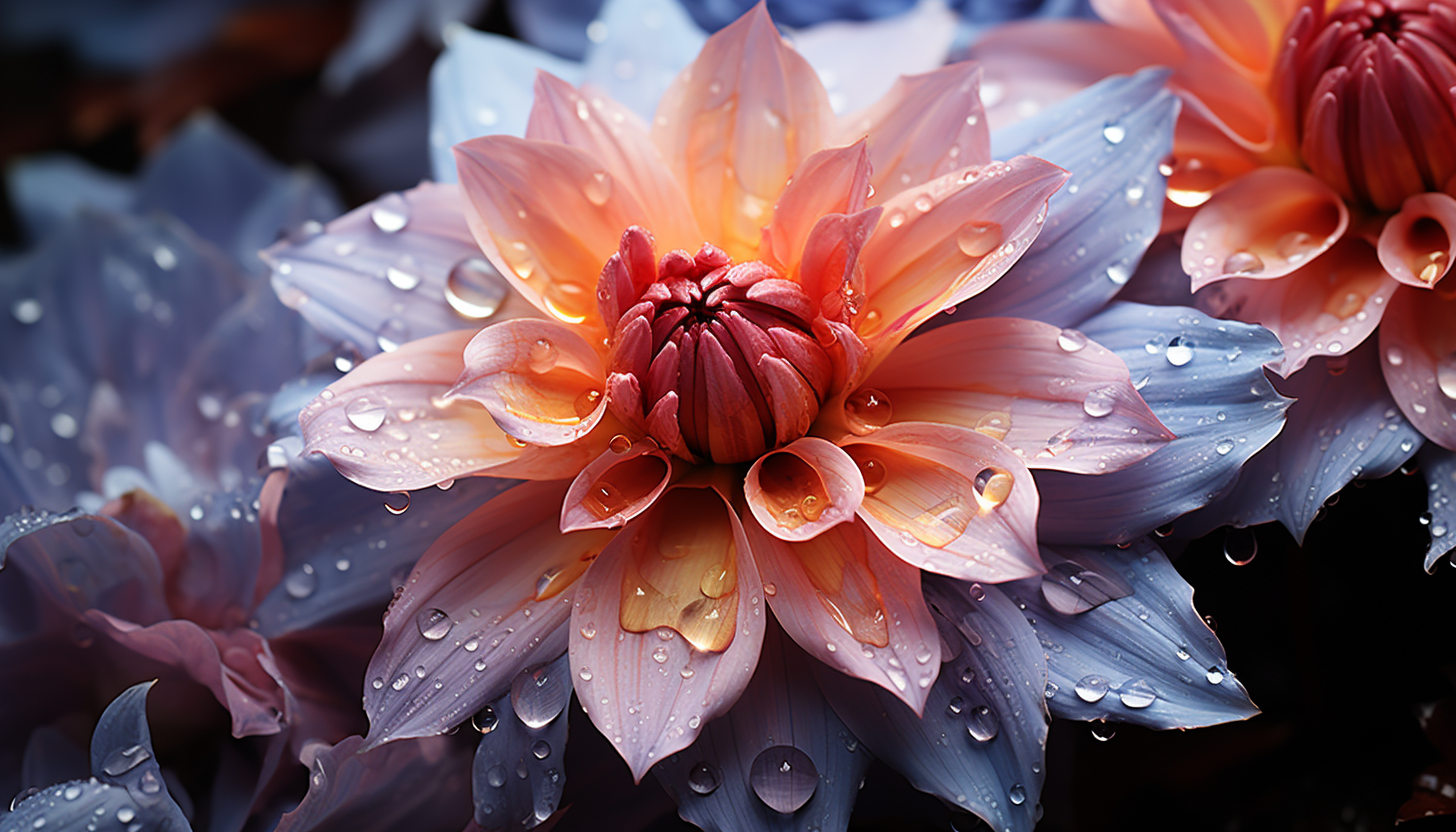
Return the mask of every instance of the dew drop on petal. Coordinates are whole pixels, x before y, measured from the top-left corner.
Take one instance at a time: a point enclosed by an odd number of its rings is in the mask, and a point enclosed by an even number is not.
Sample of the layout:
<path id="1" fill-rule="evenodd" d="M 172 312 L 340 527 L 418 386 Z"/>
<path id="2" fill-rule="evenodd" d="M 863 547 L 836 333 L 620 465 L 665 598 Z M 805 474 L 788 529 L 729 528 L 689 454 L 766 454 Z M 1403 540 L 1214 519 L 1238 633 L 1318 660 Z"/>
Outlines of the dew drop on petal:
<path id="1" fill-rule="evenodd" d="M 498 717 L 492 707 L 487 705 L 471 717 L 472 726 L 481 734 L 488 734 L 496 728 L 499 722 Z"/>
<path id="2" fill-rule="evenodd" d="M 590 175 L 582 186 L 584 195 L 591 204 L 599 207 L 605 205 L 611 196 L 613 184 L 611 177 L 605 172 L 595 172 Z"/>
<path id="3" fill-rule="evenodd" d="M 1010 788 L 1008 794 L 1010 802 L 1015 805 L 1020 805 L 1024 803 L 1026 799 L 1026 790 L 1019 782 Z"/>
<path id="4" fill-rule="evenodd" d="M 1066 352 L 1076 352 L 1086 347 L 1088 340 L 1084 334 L 1074 329 L 1062 329 L 1058 336 L 1057 341 L 1059 348 Z"/>
<path id="5" fill-rule="evenodd" d="M 801 750 L 793 746 L 780 745 L 765 749 L 754 760 L 750 768 L 749 783 L 756 795 L 769 807 L 782 814 L 793 813 L 807 803 L 817 789 L 819 775 L 813 761 Z"/>
<path id="6" fill-rule="evenodd" d="M 447 613 L 437 608 L 432 608 L 419 612 L 416 617 L 416 623 L 422 637 L 430 641 L 439 641 L 445 638 L 453 627 L 453 621 Z"/>
<path id="7" fill-rule="evenodd" d="M 1124 140 L 1126 136 L 1126 128 L 1121 125 L 1110 122 L 1103 127 L 1102 134 L 1106 141 L 1112 144 L 1117 144 Z"/>
<path id="8" fill-rule="evenodd" d="M 979 742 L 988 742 L 994 739 L 999 731 L 999 722 L 995 714 L 986 705 L 980 705 L 970 710 L 967 717 L 967 729 L 970 736 Z"/>
<path id="9" fill-rule="evenodd" d="M 522 672 L 512 681 L 511 696 L 512 707 L 518 717 L 530 728 L 542 728 L 557 718 L 565 708 L 570 697 L 572 689 L 570 681 L 564 673 L 554 673 L 549 665 L 541 665 Z"/>
<path id="10" fill-rule="evenodd" d="M 1133 709 L 1141 709 L 1150 706 L 1157 698 L 1156 693 L 1150 683 L 1143 679 L 1137 679 L 1124 684 L 1119 691 L 1119 698 L 1125 707 Z"/>
<path id="11" fill-rule="evenodd" d="M 630 439 L 626 436 L 621 434 L 616 434 L 609 442 L 608 447 L 611 452 L 619 455 L 627 452 L 631 449 L 632 443 Z"/>
<path id="12" fill-rule="evenodd" d="M 378 229 L 387 233 L 395 233 L 401 230 L 409 223 L 409 208 L 405 200 L 399 194 L 389 194 L 377 201 L 371 211 L 370 216 L 374 224 Z"/>
<path id="13" fill-rule="evenodd" d="M 1247 251 L 1236 251 L 1227 257 L 1222 268 L 1223 273 L 1234 275 L 1250 275 L 1259 273 L 1264 270 L 1264 263 L 1257 255 Z"/>
<path id="14" fill-rule="evenodd" d="M 1224 554 L 1229 563 L 1238 566 L 1244 566 L 1253 561 L 1258 551 L 1257 539 L 1253 529 L 1249 528 L 1229 528 L 1225 536 L 1224 547 Z"/>
<path id="15" fill-rule="evenodd" d="M 127 747 L 114 750 L 105 758 L 101 767 L 104 774 L 114 777 L 122 775 L 151 758 L 151 753 L 144 747 L 140 745 L 133 745 Z"/>
<path id="16" fill-rule="evenodd" d="M 715 791 L 721 783 L 721 775 L 716 767 L 706 762 L 699 762 L 690 769 L 688 776 L 688 785 L 697 795 L 708 795 Z"/>
<path id="17" fill-rule="evenodd" d="M 448 304 L 455 312 L 466 319 L 477 320 L 488 318 L 496 313 L 507 297 L 509 289 L 504 279 L 488 261 L 478 257 L 469 257 L 458 262 L 450 269 L 445 286 L 445 297 Z"/>
<path id="18" fill-rule="evenodd" d="M 1194 352 L 1192 343 L 1182 335 L 1170 339 L 1166 350 L 1165 357 L 1169 364 L 1180 367 L 1188 364 L 1192 360 Z"/>
<path id="19" fill-rule="evenodd" d="M 305 563 L 300 568 L 289 573 L 284 580 L 284 588 L 287 595 L 296 600 L 302 600 L 311 596 L 318 587 L 318 577 L 313 566 Z"/>
<path id="20" fill-rule="evenodd" d="M 1385 358 L 1388 363 L 1393 366 L 1401 366 L 1404 362 L 1404 354 L 1399 348 L 1391 347 L 1386 350 Z"/>
<path id="21" fill-rule="evenodd" d="M 1089 674 L 1077 681 L 1074 687 L 1075 692 L 1080 699 L 1089 703 L 1095 703 L 1104 698 L 1109 689 L 1109 683 L 1107 679 L 1095 674 Z"/>
<path id="22" fill-rule="evenodd" d="M 858 435 L 865 435 L 889 423 L 892 415 L 892 406 L 887 396 L 879 390 L 867 387 L 860 389 L 845 400 L 844 407 L 846 417 L 850 430 Z"/>
<path id="23" fill-rule="evenodd" d="M 11 311 L 13 316 L 18 322 L 28 325 L 38 322 L 43 314 L 43 306 L 39 301 L 33 298 L 24 298 L 16 301 L 12 304 Z"/>
<path id="24" fill-rule="evenodd" d="M 560 354 L 554 343 L 545 338 L 538 338 L 529 348 L 527 357 L 529 369 L 533 372 L 539 374 L 549 373 L 556 365 Z"/>
<path id="25" fill-rule="evenodd" d="M 1438 363 L 1436 369 L 1437 384 L 1443 395 L 1450 399 L 1456 400 L 1456 353 L 1451 353 L 1443 357 Z"/>
<path id="26" fill-rule="evenodd" d="M 993 251 L 1003 242 L 1003 229 L 998 223 L 973 221 L 964 224 L 957 230 L 956 241 L 962 252 L 969 257 L 983 257 Z"/>
<path id="27" fill-rule="evenodd" d="M 1117 388 L 1112 386 L 1108 386 L 1089 391 L 1083 401 L 1083 409 L 1086 414 L 1094 418 L 1100 418 L 1105 417 L 1112 413 L 1115 407 Z"/>
<path id="28" fill-rule="evenodd" d="M 386 494 L 384 504 L 387 511 L 392 514 L 397 515 L 403 514 L 409 507 L 410 503 L 410 496 L 408 492 L 392 492 Z"/>

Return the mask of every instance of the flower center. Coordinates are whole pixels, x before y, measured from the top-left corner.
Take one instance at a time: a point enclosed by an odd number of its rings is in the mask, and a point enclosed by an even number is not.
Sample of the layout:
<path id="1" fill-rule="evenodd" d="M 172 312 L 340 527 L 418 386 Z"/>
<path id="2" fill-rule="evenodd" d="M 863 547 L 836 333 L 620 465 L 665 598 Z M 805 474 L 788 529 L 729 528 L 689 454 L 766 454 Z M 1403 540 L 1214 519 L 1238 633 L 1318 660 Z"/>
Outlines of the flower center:
<path id="1" fill-rule="evenodd" d="M 1323 17 L 1299 17 L 1291 28 L 1279 66 L 1293 70 L 1280 102 L 1308 168 L 1347 198 L 1384 211 L 1396 210 L 1408 195 L 1441 189 L 1456 173 L 1456 106 L 1447 92 L 1456 76 L 1456 4 L 1427 0 L 1347 0 Z"/>
<path id="2" fill-rule="evenodd" d="M 834 373 L 831 358 L 812 331 L 816 308 L 802 288 L 759 260 L 734 264 L 722 250 L 705 243 L 696 255 L 673 249 L 653 265 L 650 236 L 636 227 L 625 233 L 621 250 L 606 265 L 598 295 L 607 324 L 613 327 L 609 403 L 618 417 L 637 425 L 670 450 L 685 458 L 723 463 L 746 462 L 804 435 L 826 397 Z"/>

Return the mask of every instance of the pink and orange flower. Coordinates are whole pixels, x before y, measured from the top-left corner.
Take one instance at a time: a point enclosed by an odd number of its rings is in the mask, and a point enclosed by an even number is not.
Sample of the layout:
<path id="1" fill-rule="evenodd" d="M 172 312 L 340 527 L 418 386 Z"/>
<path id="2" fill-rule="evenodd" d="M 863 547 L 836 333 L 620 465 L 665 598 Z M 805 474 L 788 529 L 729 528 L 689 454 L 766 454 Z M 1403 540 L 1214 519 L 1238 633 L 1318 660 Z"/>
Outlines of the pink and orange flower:
<path id="1" fill-rule="evenodd" d="M 470 475 L 524 479 L 444 534 L 423 557 L 389 611 L 364 696 L 373 726 L 369 743 L 444 731 L 504 689 L 533 655 L 549 661 L 568 648 L 577 697 L 639 779 L 654 763 L 692 743 L 703 725 L 731 707 L 754 673 L 769 609 L 801 648 L 830 666 L 881 685 L 920 712 L 941 665 L 941 641 L 920 589 L 921 568 L 968 581 L 1003 582 L 1044 572 L 1036 542 L 1037 493 L 1030 468 L 1099 474 L 1140 460 L 1172 438 L 1136 392 L 1122 360 L 1076 332 L 1018 318 L 963 321 L 906 341 L 919 325 L 992 285 L 1030 245 L 1066 172 L 1036 157 L 992 162 L 976 67 L 962 63 L 900 81 L 879 104 L 837 120 L 814 70 L 784 42 L 761 6 L 715 36 L 667 92 L 650 127 L 609 99 L 541 74 L 526 137 L 486 136 L 456 147 L 466 221 L 482 252 L 536 311 L 482 328 L 425 337 L 373 358 L 330 387 L 300 414 L 307 444 L 354 481 L 386 492 L 422 488 Z M 469 679 L 439 699 L 412 671 L 421 644 L 449 639 L 461 646 L 438 672 Z"/>
<path id="2" fill-rule="evenodd" d="M 1185 100 L 1169 174 L 1167 229 L 1183 229 L 1182 262 L 1195 290 L 1217 284 L 1198 299 L 1210 312 L 1260 323 L 1276 332 L 1287 349 L 1280 373 L 1290 375 L 1314 356 L 1344 356 L 1377 329 L 1386 384 L 1404 414 L 1428 439 L 1456 449 L 1456 297 L 1449 276 L 1456 238 L 1456 8 L 1449 0 L 1235 0 L 1093 0 L 1105 23 L 1064 21 L 1007 26 L 974 49 L 996 84 L 1004 84 L 1002 115 L 1031 108 L 1113 73 L 1161 63 L 1174 69 L 1170 82 Z"/>

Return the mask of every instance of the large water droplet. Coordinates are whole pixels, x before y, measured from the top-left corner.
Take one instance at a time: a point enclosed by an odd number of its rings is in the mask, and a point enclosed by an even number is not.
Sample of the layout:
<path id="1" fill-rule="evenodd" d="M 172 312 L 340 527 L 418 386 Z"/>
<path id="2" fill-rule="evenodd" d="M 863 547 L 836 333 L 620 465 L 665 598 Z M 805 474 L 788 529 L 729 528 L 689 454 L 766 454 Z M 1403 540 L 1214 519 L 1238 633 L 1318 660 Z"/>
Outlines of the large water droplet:
<path id="1" fill-rule="evenodd" d="M 1083 401 L 1083 409 L 1086 414 L 1094 418 L 1101 418 L 1110 415 L 1115 408 L 1118 390 L 1115 386 L 1109 386 L 1098 388 L 1088 392 Z"/>
<path id="2" fill-rule="evenodd" d="M 956 237 L 957 243 L 962 252 L 970 257 L 983 257 L 993 251 L 1001 244 L 1003 237 L 1002 226 L 993 222 L 973 222 L 964 223 L 958 230 Z"/>
<path id="3" fill-rule="evenodd" d="M 549 339 L 539 338 L 529 346 L 527 358 L 529 368 L 533 373 L 544 374 L 550 371 L 556 366 L 559 356 L 559 352 L 556 346 Z"/>
<path id="4" fill-rule="evenodd" d="M 1119 144 L 1126 136 L 1126 128 L 1121 125 L 1109 121 L 1104 127 L 1101 133 L 1106 141 L 1112 144 Z"/>
<path id="5" fill-rule="evenodd" d="M 1232 564 L 1238 566 L 1248 565 L 1257 555 L 1258 547 L 1257 540 L 1254 530 L 1250 528 L 1237 529 L 1233 527 L 1226 532 L 1224 544 L 1224 551 L 1226 559 Z"/>
<path id="6" fill-rule="evenodd" d="M 125 773 L 151 758 L 151 753 L 144 747 L 140 745 L 134 745 L 113 750 L 105 759 L 102 765 L 102 770 L 104 774 L 115 777 Z"/>
<path id="7" fill-rule="evenodd" d="M 1111 725 L 1104 721 L 1095 721 L 1090 724 L 1090 730 L 1093 737 L 1100 742 L 1105 742 L 1111 739 L 1115 736 L 1116 730 L 1115 726 Z"/>
<path id="8" fill-rule="evenodd" d="M 1263 262 L 1257 255 L 1247 251 L 1236 251 L 1228 256 L 1225 260 L 1222 269 L 1225 274 L 1236 275 L 1250 275 L 1262 272 L 1265 267 Z"/>
<path id="9" fill-rule="evenodd" d="M 383 425 L 388 413 L 387 407 L 366 397 L 360 397 L 349 402 L 345 408 L 345 415 L 350 424 L 356 429 L 369 433 L 376 431 Z"/>
<path id="10" fill-rule="evenodd" d="M 892 415 L 891 403 L 884 393 L 875 388 L 862 388 L 846 399 L 844 406 L 845 413 L 850 430 L 858 435 L 865 435 L 889 423 Z"/>
<path id="11" fill-rule="evenodd" d="M 480 734 L 487 734 L 493 731 L 498 726 L 499 722 L 498 716 L 492 706 L 488 705 L 470 717 L 472 725 Z"/>
<path id="12" fill-rule="evenodd" d="M 754 760 L 750 768 L 749 781 L 755 793 L 766 805 L 780 813 L 789 814 L 798 810 L 812 797 L 817 788 L 819 776 L 813 761 L 802 751 L 793 746 L 781 745 L 765 749 Z"/>
<path id="13" fill-rule="evenodd" d="M 448 305 L 461 316 L 471 320 L 485 319 L 495 314 L 508 296 L 509 288 L 503 277 L 488 261 L 478 257 L 470 257 L 456 263 L 451 269 L 446 281 L 445 294 Z"/>
<path id="14" fill-rule="evenodd" d="M 416 267 L 412 261 L 401 261 L 399 264 L 386 268 L 386 279 L 392 286 L 403 291 L 409 291 L 418 286 L 422 279 Z"/>
<path id="15" fill-rule="evenodd" d="M 392 352 L 396 350 L 403 344 L 410 340 L 410 333 L 408 325 L 400 318 L 387 318 L 380 325 L 375 334 L 376 343 L 382 352 Z"/>
<path id="16" fill-rule="evenodd" d="M 1042 593 L 1050 605 L 1059 612 L 1070 615 L 1086 612 L 1112 600 L 1129 596 L 1130 591 L 1108 576 L 1070 561 L 1054 564 L 1043 576 L 1041 582 Z"/>
<path id="17" fill-rule="evenodd" d="M 1180 367 L 1186 365 L 1192 360 L 1194 352 L 1192 343 L 1182 335 L 1175 337 L 1169 341 L 1165 355 L 1169 364 Z"/>
<path id="18" fill-rule="evenodd" d="M 967 730 L 971 737 L 980 742 L 988 742 L 995 738 L 999 731 L 999 721 L 994 713 L 986 705 L 980 705 L 970 710 L 967 716 Z"/>
<path id="19" fill-rule="evenodd" d="M 292 599 L 301 600 L 309 597 L 316 591 L 318 584 L 318 578 L 313 566 L 309 564 L 303 564 L 300 568 L 289 573 L 284 580 L 285 591 Z"/>
<path id="20" fill-rule="evenodd" d="M 1007 501 L 1016 481 L 1011 473 L 997 468 L 985 468 L 978 473 L 973 481 L 978 504 L 982 510 L 987 511 L 997 508 Z"/>
<path id="21" fill-rule="evenodd" d="M 1152 704 L 1157 698 L 1156 692 L 1148 681 L 1141 679 L 1135 679 L 1123 685 L 1119 691 L 1120 700 L 1125 707 L 1136 709 L 1146 708 Z"/>
<path id="22" fill-rule="evenodd" d="M 453 621 L 448 613 L 436 608 L 431 608 L 418 613 L 416 617 L 416 623 L 422 637 L 430 641 L 439 641 L 445 638 L 453 627 Z"/>
<path id="23" fill-rule="evenodd" d="M 698 762 L 688 773 L 688 785 L 696 793 L 700 795 L 708 795 L 715 791 L 721 783 L 721 775 L 718 769 L 710 763 L 704 762 Z"/>
<path id="24" fill-rule="evenodd" d="M 1094 674 L 1089 674 L 1077 681 L 1074 687 L 1075 692 L 1079 698 L 1088 703 L 1095 703 L 1104 698 L 1108 691 L 1110 686 L 1107 678 Z"/>
<path id="25" fill-rule="evenodd" d="M 1076 352 L 1086 347 L 1089 339 L 1082 333 L 1073 329 L 1064 329 L 1059 333 L 1057 341 L 1059 348 L 1067 352 Z"/>
<path id="26" fill-rule="evenodd" d="M 375 202 L 370 214 L 371 219 L 377 228 L 387 233 L 395 233 L 403 229 L 408 223 L 410 214 L 408 205 L 401 195 L 392 193 L 385 196 Z"/>
<path id="27" fill-rule="evenodd" d="M 1443 395 L 1450 399 L 1456 400 L 1456 353 L 1449 353 L 1438 362 L 1436 370 L 1437 383 Z"/>
<path id="28" fill-rule="evenodd" d="M 519 718 L 530 728 L 540 728 L 546 726 L 559 716 L 566 706 L 571 694 L 572 686 L 567 673 L 554 671 L 550 665 L 541 665 L 522 672 L 513 680 L 511 691 L 512 706 Z"/>
<path id="29" fill-rule="evenodd" d="M 506 771 L 504 766 L 497 764 L 489 768 L 486 773 L 486 779 L 489 785 L 496 788 L 504 786 L 506 779 Z"/>
<path id="30" fill-rule="evenodd" d="M 595 172 L 587 178 L 582 187 L 583 193 L 591 204 L 599 207 L 604 205 L 611 196 L 613 185 L 612 177 L 605 172 Z"/>
<path id="31" fill-rule="evenodd" d="M 1020 805 L 1024 803 L 1027 797 L 1025 788 L 1019 783 L 1012 786 L 1009 790 L 1008 795 L 1010 802 L 1015 805 Z"/>
<path id="32" fill-rule="evenodd" d="M 12 304 L 11 311 L 13 316 L 18 322 L 28 325 L 38 322 L 43 314 L 43 306 L 39 301 L 33 298 L 24 298 L 16 301 Z"/>
<path id="33" fill-rule="evenodd" d="M 393 492 L 385 494 L 384 506 L 388 512 L 395 515 L 399 515 L 407 511 L 410 505 L 410 494 L 407 492 Z"/>

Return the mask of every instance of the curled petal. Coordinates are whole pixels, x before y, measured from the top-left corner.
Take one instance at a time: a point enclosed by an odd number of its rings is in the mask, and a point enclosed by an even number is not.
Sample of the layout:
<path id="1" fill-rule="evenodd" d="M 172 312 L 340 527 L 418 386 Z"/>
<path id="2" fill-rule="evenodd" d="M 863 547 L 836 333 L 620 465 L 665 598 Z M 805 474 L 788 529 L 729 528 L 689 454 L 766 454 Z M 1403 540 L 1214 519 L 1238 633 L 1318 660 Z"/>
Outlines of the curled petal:
<path id="1" fill-rule="evenodd" d="M 863 209 L 869 193 L 870 159 L 864 141 L 846 147 L 823 150 L 805 158 L 798 166 L 775 205 L 772 220 L 764 229 L 768 252 L 790 274 L 797 270 L 801 252 L 820 218 L 832 214 L 853 214 Z"/>
<path id="2" fill-rule="evenodd" d="M 852 520 L 864 496 L 864 480 L 854 461 L 833 443 L 816 437 L 804 437 L 759 458 L 749 469 L 744 485 L 744 496 L 753 515 L 770 534 L 783 540 L 794 541 L 806 540 L 835 525 Z"/>
<path id="3" fill-rule="evenodd" d="M 299 416 L 307 452 L 323 453 L 345 477 L 367 487 L 385 491 L 407 490 L 425 487 L 480 472 L 537 479 L 573 476 L 597 452 L 579 442 L 558 450 L 514 442 L 479 404 L 469 400 L 448 402 L 442 398 L 465 370 L 463 353 L 473 334 L 470 330 L 458 330 L 410 342 L 391 352 L 374 357 L 338 381 L 303 408 Z"/>
<path id="4" fill-rule="evenodd" d="M 649 508 L 667 486 L 671 478 L 672 464 L 667 452 L 651 439 L 641 439 L 624 449 L 612 447 L 582 470 L 572 483 L 566 495 L 561 514 L 561 530 L 566 533 L 584 529 L 619 527 Z M 620 436 L 613 439 L 626 445 L 626 436 Z"/>
<path id="5" fill-rule="evenodd" d="M 583 577 L 572 614 L 569 651 L 577 696 L 593 722 L 627 762 L 637 781 L 659 760 L 692 744 L 704 724 L 728 710 L 742 693 L 757 663 L 765 627 L 760 579 L 749 544 L 735 513 L 713 489 L 678 487 L 665 492 L 649 511 L 627 524 Z"/>
<path id="6" fill-rule="evenodd" d="M 465 398 L 481 403 L 505 432 L 522 442 L 550 446 L 570 444 L 590 432 L 606 413 L 605 376 L 600 357 L 575 329 L 555 321 L 519 320 L 485 327 L 470 340 L 463 352 L 464 369 L 445 399 Z"/>
<path id="7" fill-rule="evenodd" d="M 847 296 L 857 293 L 860 282 L 859 254 L 876 226 L 882 213 L 882 208 L 874 207 L 851 215 L 831 214 L 821 216 L 810 231 L 797 265 L 800 283 L 810 299 L 820 304 L 820 311 L 836 318 Z M 832 350 L 865 349 L 856 336 L 841 344 L 839 338 L 854 333 L 850 331 L 836 336 Z M 836 385 L 841 374 L 852 378 L 854 373 L 844 373 L 845 365 L 835 362 Z M 843 327 L 838 321 L 824 324 L 831 327 Z"/>
<path id="8" fill-rule="evenodd" d="M 468 759 L 459 743 L 448 737 L 431 737 L 402 742 L 361 753 L 362 738 L 350 735 L 331 747 L 319 739 L 305 744 L 300 761 L 310 768 L 309 791 L 302 801 L 280 819 L 276 832 L 308 832 L 345 826 L 359 832 L 384 832 L 402 825 L 421 824 L 438 828 L 458 828 L 469 814 L 464 810 L 468 787 Z"/>
<path id="9" fill-rule="evenodd" d="M 1448 299 L 1440 293 L 1427 293 L 1403 287 L 1392 299 L 1379 331 L 1382 366 L 1389 389 L 1404 414 L 1421 433 L 1444 448 L 1456 450 L 1456 299 Z"/>
<path id="10" fill-rule="evenodd" d="M 526 133 L 528 139 L 557 142 L 580 149 L 599 162 L 619 186 L 627 188 L 637 199 L 649 221 L 648 226 L 664 251 L 680 248 L 694 251 L 704 241 L 683 191 L 652 142 L 646 126 L 637 115 L 612 99 L 588 90 L 578 90 L 569 83 L 543 71 L 536 77 L 535 101 Z"/>
<path id="11" fill-rule="evenodd" d="M 833 123 L 828 97 L 812 67 L 782 39 L 764 7 L 760 5 L 708 39 L 696 61 L 680 74 L 659 102 L 653 137 L 684 186 L 701 228 L 735 260 L 749 259 L 760 243 L 760 232 L 788 179 L 804 158 L 824 147 Z"/>
<path id="12" fill-rule="evenodd" d="M 467 203 L 466 218 L 475 239 L 494 264 L 537 307 L 563 321 L 600 327 L 595 291 L 602 266 L 616 250 L 621 232 L 632 225 L 646 226 L 648 218 L 636 196 L 616 183 L 616 178 L 585 151 L 555 142 L 525 140 L 504 136 L 487 136 L 456 145 L 457 167 Z"/>
<path id="13" fill-rule="evenodd" d="M 921 594 L 920 571 L 891 553 L 863 523 L 843 524 L 804 542 L 786 542 L 767 533 L 757 524 L 749 523 L 747 530 L 757 558 L 769 603 L 783 629 L 809 654 L 846 674 L 875 683 L 898 697 L 918 713 L 923 710 L 927 693 L 939 669 L 940 645 L 938 634 Z"/>
<path id="14" fill-rule="evenodd" d="M 1430 443 L 1422 447 L 1418 455 L 1428 488 L 1428 509 L 1431 515 L 1431 522 L 1428 528 L 1431 539 L 1424 561 L 1426 572 L 1434 572 L 1439 559 L 1456 546 L 1456 501 L 1452 500 L 1453 488 L 1456 484 L 1456 453 Z"/>
<path id="15" fill-rule="evenodd" d="M 964 579 L 997 582 L 1011 580 L 1044 571 L 1036 549 L 1037 490 L 1027 466 L 1010 449 L 984 434 L 962 427 L 920 422 L 905 422 L 884 427 L 864 437 L 849 437 L 840 444 L 859 466 L 865 481 L 865 497 L 858 514 L 891 551 L 914 566 Z"/>
<path id="16" fill-rule="evenodd" d="M 1344 234 L 1349 222 L 1349 211 L 1341 197 L 1330 187 L 1303 170 L 1283 167 L 1264 167 L 1244 175 L 1216 193 L 1202 206 L 1189 224 L 1182 248 L 1182 263 L 1195 291 L 1208 283 L 1230 277 L 1269 279 L 1286 275 L 1330 248 Z"/>
<path id="17" fill-rule="evenodd" d="M 565 647 L 573 585 L 614 534 L 596 529 L 563 535 L 558 528 L 558 508 L 566 491 L 566 482 L 521 484 L 485 504 L 445 533 L 423 555 L 403 590 L 386 612 L 384 638 L 370 662 L 363 700 L 371 725 L 367 748 L 390 740 L 441 733 L 463 721 L 500 694 L 518 672 L 535 658 L 554 656 Z"/>
<path id="18" fill-rule="evenodd" d="M 1274 332 L 1285 347 L 1285 358 L 1272 368 L 1287 378 L 1317 355 L 1343 356 L 1366 339 L 1381 321 L 1386 305 L 1399 285 L 1388 277 L 1371 244 L 1351 236 L 1337 242 L 1330 250 L 1285 277 L 1272 280 L 1228 279 L 1205 287 L 1196 297 L 1197 306 L 1220 317 L 1259 323 Z"/>
<path id="19" fill-rule="evenodd" d="M 1447 274 L 1456 255 L 1456 199 L 1444 193 L 1423 193 L 1407 198 L 1398 213 L 1386 222 L 1378 241 L 1379 261 L 1392 277 L 1405 284 L 1422 288 L 1432 287 Z"/>
<path id="20" fill-rule="evenodd" d="M 968 427 L 1001 442 L 1025 460 L 1026 466 L 1094 474 L 1120 469 L 1147 456 L 1174 438 L 1137 394 L 1122 358 L 1076 331 L 1016 318 L 984 318 L 947 325 L 905 342 L 871 373 L 860 388 L 846 395 L 842 409 L 849 428 L 864 430 L 855 415 L 867 395 L 873 394 L 894 421 L 934 422 Z"/>
<path id="21" fill-rule="evenodd" d="M 989 131 L 980 95 L 981 67 L 969 62 L 960 62 L 921 75 L 901 76 L 886 95 L 864 111 L 841 118 L 838 130 L 840 141 L 868 139 L 875 201 L 880 204 L 904 190 L 969 166 L 983 165 L 992 161 Z"/>
<path id="22" fill-rule="evenodd" d="M 997 162 L 952 173 L 901 193 L 886 202 L 879 225 L 859 256 L 865 271 L 864 310 L 856 320 L 856 330 L 879 356 L 934 314 L 972 297 L 996 281 L 1023 254 L 1039 232 L 1049 198 L 1070 175 L 1059 167 L 1033 157 L 1020 156 L 1006 163 Z"/>

